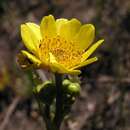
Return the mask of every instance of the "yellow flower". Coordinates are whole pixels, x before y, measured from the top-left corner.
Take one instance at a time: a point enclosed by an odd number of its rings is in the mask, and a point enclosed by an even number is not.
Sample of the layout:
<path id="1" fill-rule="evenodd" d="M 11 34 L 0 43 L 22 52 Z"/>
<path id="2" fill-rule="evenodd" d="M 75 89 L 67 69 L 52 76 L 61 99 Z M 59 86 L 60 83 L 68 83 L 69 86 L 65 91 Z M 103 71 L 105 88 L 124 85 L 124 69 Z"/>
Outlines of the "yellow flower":
<path id="1" fill-rule="evenodd" d="M 54 72 L 65 74 L 80 74 L 80 72 L 79 68 L 83 67 L 96 61 L 97 61 L 97 57 L 95 57 L 88 59 L 90 56 L 96 49 L 99 45 L 101 45 L 104 40 L 103 39 L 98 41 L 94 44 L 91 46 L 95 36 L 95 27 L 91 24 L 87 24 L 81 25 L 80 21 L 74 18 L 70 20 L 64 19 L 65 18 L 57 19 L 55 21 L 54 16 L 51 15 L 43 17 L 40 26 L 34 23 L 29 22 L 21 25 L 21 34 L 24 44 L 28 50 L 29 51 L 22 50 L 20 55 L 19 56 L 19 62 L 23 68 L 29 67 L 29 64 L 32 65 L 38 68 L 45 68 L 49 69 Z M 29 63 L 30 64 L 25 63 L 28 61 Z"/>

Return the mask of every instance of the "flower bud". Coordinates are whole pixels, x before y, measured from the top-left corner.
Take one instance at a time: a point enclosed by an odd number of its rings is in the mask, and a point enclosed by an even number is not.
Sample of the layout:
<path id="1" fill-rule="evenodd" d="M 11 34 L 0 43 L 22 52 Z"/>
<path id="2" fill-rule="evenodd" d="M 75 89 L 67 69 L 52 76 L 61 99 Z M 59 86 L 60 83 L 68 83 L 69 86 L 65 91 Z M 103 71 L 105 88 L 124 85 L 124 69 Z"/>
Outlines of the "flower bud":
<path id="1" fill-rule="evenodd" d="M 67 86 L 72 82 L 70 80 L 66 79 L 64 79 L 62 83 L 64 87 L 65 86 Z"/>
<path id="2" fill-rule="evenodd" d="M 77 83 L 70 83 L 72 84 L 68 85 L 67 89 L 68 93 L 74 96 L 75 96 L 79 95 L 80 91 L 80 85 Z"/>
<path id="3" fill-rule="evenodd" d="M 52 103 L 54 98 L 55 98 L 55 88 L 54 84 L 50 81 L 46 81 L 46 82 L 37 86 L 35 92 L 38 96 L 38 97 L 43 103 L 48 104 L 48 105 Z"/>

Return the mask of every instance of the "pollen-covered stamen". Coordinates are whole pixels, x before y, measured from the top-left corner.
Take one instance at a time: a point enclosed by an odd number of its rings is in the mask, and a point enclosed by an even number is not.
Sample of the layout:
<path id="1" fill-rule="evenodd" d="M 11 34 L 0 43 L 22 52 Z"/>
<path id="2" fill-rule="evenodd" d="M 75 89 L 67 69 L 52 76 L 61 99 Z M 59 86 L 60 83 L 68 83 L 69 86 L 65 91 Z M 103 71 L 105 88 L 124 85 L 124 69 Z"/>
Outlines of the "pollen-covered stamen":
<path id="1" fill-rule="evenodd" d="M 81 51 L 78 45 L 73 42 L 75 41 L 68 41 L 63 38 L 59 36 L 54 37 L 52 38 L 48 38 L 46 35 L 46 38 L 45 36 L 41 42 L 40 41 L 38 52 L 39 52 L 39 56 L 40 60 L 46 60 L 47 62 L 51 62 L 49 58 L 49 53 L 51 53 L 56 57 L 54 58 L 58 61 L 57 62 L 63 65 L 68 68 L 70 68 L 80 63 L 80 60 L 83 53 L 83 51 Z"/>

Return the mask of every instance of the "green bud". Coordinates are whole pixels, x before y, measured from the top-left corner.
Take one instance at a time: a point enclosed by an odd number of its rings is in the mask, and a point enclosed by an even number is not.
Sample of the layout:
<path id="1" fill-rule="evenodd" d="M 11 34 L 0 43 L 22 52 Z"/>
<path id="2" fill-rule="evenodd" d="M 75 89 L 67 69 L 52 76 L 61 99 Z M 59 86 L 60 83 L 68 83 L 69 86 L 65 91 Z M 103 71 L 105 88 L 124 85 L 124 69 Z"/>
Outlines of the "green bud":
<path id="1" fill-rule="evenodd" d="M 68 93 L 74 96 L 75 96 L 79 95 L 80 91 L 80 85 L 77 83 L 70 83 L 72 84 L 68 85 L 67 90 Z"/>
<path id="2" fill-rule="evenodd" d="M 52 103 L 55 96 L 55 88 L 54 84 L 50 81 L 46 81 L 46 82 L 37 86 L 34 91 L 38 96 L 38 97 L 43 103 L 48 104 L 48 105 Z"/>
<path id="3" fill-rule="evenodd" d="M 62 83 L 64 87 L 65 86 L 69 86 L 67 85 L 71 84 L 71 81 L 67 79 L 64 79 Z"/>

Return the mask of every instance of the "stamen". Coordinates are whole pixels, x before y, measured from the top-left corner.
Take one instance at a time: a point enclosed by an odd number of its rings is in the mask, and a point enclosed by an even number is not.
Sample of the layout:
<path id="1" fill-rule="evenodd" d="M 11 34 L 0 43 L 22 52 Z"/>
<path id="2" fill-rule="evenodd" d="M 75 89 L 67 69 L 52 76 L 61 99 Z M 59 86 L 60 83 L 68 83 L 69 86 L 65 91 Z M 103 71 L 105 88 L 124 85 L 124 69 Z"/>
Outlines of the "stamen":
<path id="1" fill-rule="evenodd" d="M 80 64 L 80 60 L 83 53 L 83 51 L 81 51 L 78 45 L 73 41 L 69 41 L 63 38 L 58 35 L 56 37 L 50 38 L 49 38 L 46 36 L 43 38 L 39 45 L 39 58 L 44 61 L 45 60 L 49 62 L 51 62 L 49 57 L 49 53 L 51 53 L 56 57 L 54 58 L 58 61 L 57 62 L 63 65 L 68 68 L 70 68 L 78 64 L 79 62 Z"/>

